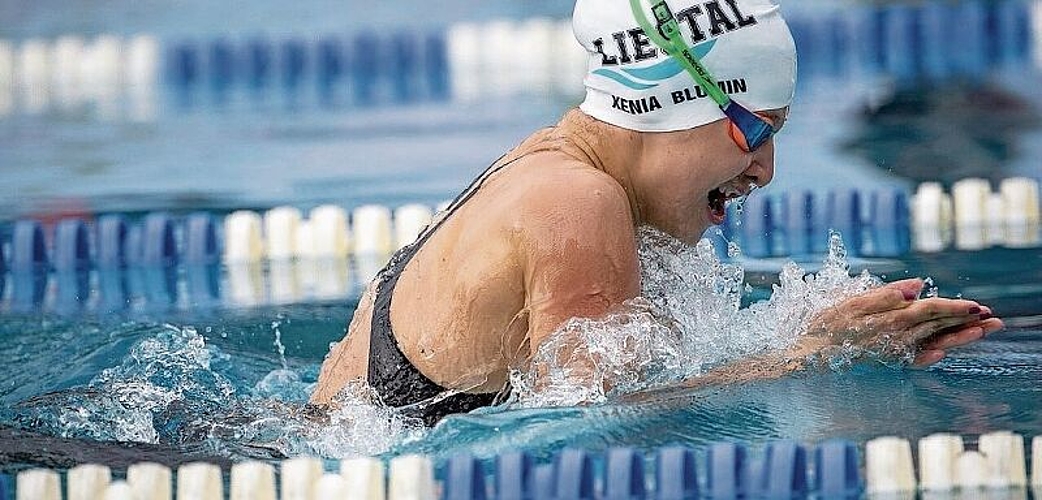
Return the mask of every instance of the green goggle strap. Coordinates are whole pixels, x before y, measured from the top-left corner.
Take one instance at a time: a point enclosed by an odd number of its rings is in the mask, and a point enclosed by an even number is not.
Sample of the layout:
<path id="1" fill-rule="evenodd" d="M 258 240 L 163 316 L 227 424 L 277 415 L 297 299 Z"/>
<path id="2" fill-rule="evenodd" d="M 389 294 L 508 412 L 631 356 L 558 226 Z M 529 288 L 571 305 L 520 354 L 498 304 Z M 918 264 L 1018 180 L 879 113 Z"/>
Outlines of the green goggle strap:
<path id="1" fill-rule="evenodd" d="M 727 108 L 731 101 L 730 97 L 714 83 L 714 78 L 692 53 L 683 39 L 677 22 L 669 7 L 664 0 L 658 0 L 650 5 L 657 22 L 657 28 L 652 27 L 641 5 L 641 0 L 630 0 L 631 9 L 636 20 L 647 36 L 660 48 L 680 63 L 695 80 L 721 108 Z"/>

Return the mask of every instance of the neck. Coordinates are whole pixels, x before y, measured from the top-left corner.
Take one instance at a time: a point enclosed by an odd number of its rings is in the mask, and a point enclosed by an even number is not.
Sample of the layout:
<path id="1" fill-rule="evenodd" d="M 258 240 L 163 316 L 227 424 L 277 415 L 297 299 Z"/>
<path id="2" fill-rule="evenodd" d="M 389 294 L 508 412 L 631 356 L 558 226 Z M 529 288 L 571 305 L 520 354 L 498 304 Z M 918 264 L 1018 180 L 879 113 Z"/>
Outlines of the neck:
<path id="1" fill-rule="evenodd" d="M 633 181 L 632 168 L 638 165 L 642 159 L 643 141 L 641 133 L 614 126 L 595 119 L 574 108 L 564 116 L 557 127 L 559 131 L 569 137 L 588 159 L 592 166 L 608 174 L 622 186 L 627 196 L 634 224 L 638 226 L 645 223 L 639 194 Z"/>

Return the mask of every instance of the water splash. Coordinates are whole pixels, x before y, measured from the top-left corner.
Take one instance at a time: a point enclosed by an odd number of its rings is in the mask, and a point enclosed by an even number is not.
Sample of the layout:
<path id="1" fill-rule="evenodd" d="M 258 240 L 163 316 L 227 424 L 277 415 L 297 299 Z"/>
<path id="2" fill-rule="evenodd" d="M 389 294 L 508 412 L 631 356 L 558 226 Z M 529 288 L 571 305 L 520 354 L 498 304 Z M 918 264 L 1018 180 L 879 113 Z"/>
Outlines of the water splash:
<path id="1" fill-rule="evenodd" d="M 622 310 L 597 320 L 569 320 L 538 349 L 526 371 L 514 371 L 511 379 L 518 396 L 519 407 L 554 406 L 604 402 L 611 396 L 703 375 L 710 370 L 745 357 L 793 346 L 812 316 L 844 300 L 881 285 L 882 281 L 866 272 L 850 277 L 845 248 L 839 233 L 830 233 L 829 252 L 820 271 L 808 274 L 792 261 L 784 266 L 770 298 L 744 309 L 739 306 L 748 286 L 744 281 L 744 270 L 739 263 L 721 262 L 707 239 L 692 248 L 654 229 L 644 228 L 638 233 L 642 280 L 642 297 L 626 304 Z M 731 244 L 728 255 L 740 255 L 740 251 Z M 856 355 L 837 350 L 837 357 Z"/>
<path id="2" fill-rule="evenodd" d="M 279 314 L 271 323 L 271 327 L 274 334 L 274 347 L 276 348 L 283 370 L 288 370 L 288 365 L 285 354 L 285 346 L 282 341 L 282 333 L 280 328 L 283 321 L 287 321 L 283 314 Z"/>
<path id="3" fill-rule="evenodd" d="M 193 328 L 181 328 L 171 325 L 160 325 L 158 330 L 134 345 L 119 365 L 101 371 L 85 387 L 45 395 L 20 403 L 20 407 L 35 410 L 29 414 L 22 412 L 22 419 L 31 418 L 36 428 L 46 429 L 59 436 L 87 438 L 106 441 L 161 442 L 191 417 L 186 409 L 203 414 L 210 414 L 225 406 L 237 392 L 231 382 L 212 367 L 228 360 L 227 356 L 207 348 L 203 339 Z"/>
<path id="4" fill-rule="evenodd" d="M 210 344 L 191 326 L 159 325 L 149 329 L 116 366 L 102 370 L 84 386 L 38 396 L 17 404 L 13 420 L 28 428 L 56 436 L 92 440 L 148 443 L 183 448 L 202 447 L 232 458 L 271 458 L 307 454 L 334 457 L 383 454 L 397 444 L 423 436 L 423 426 L 378 403 L 370 396 L 359 391 L 345 391 L 337 398 L 334 411 L 315 411 L 304 404 L 313 390 L 316 366 L 292 370 L 280 352 L 281 367 L 270 370 L 253 386 L 234 380 L 242 375 L 234 359 Z"/>

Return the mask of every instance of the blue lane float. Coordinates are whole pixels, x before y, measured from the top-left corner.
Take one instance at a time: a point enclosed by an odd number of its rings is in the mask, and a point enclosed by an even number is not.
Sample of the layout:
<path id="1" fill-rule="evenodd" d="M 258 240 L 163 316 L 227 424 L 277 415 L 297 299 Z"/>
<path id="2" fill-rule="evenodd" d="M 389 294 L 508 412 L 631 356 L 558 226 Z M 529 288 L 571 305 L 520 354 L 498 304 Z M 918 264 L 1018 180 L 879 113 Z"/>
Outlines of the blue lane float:
<path id="1" fill-rule="evenodd" d="M 445 35 L 441 33 L 436 33 L 428 36 L 424 45 L 424 57 L 425 79 L 429 97 L 434 100 L 444 100 L 451 96 L 451 90 L 449 82 L 449 65 Z"/>
<path id="2" fill-rule="evenodd" d="M 141 226 L 136 224 L 127 227 L 124 242 L 124 251 L 125 261 L 128 266 L 141 266 L 145 265 L 143 257 L 144 239 L 144 232 Z"/>
<path id="3" fill-rule="evenodd" d="M 284 90 L 290 93 L 295 93 L 302 83 L 306 76 L 307 62 L 307 50 L 305 44 L 302 40 L 292 39 L 284 42 L 281 47 L 281 64 L 280 68 L 282 77 L 282 85 Z"/>
<path id="4" fill-rule="evenodd" d="M 317 80 L 320 97 L 326 105 L 335 104 L 337 100 L 336 91 L 346 70 L 346 59 L 341 41 L 335 37 L 325 37 L 319 41 L 316 52 Z"/>
<path id="5" fill-rule="evenodd" d="M 779 441 L 768 444 L 765 449 L 765 457 L 759 470 L 751 475 L 751 482 L 754 486 L 756 497 L 768 499 L 787 499 L 804 497 L 808 492 L 806 451 L 803 447 L 792 441 Z"/>
<path id="6" fill-rule="evenodd" d="M 952 8 L 946 4 L 931 2 L 920 7 L 920 32 L 923 40 L 921 60 L 922 60 L 924 76 L 929 80 L 938 81 L 948 77 L 954 69 L 952 64 L 953 52 L 950 37 L 954 36 L 952 25 L 955 21 L 955 16 Z"/>
<path id="7" fill-rule="evenodd" d="M 401 32 L 393 36 L 390 43 L 390 68 L 389 76 L 392 82 L 393 98 L 394 102 L 407 102 L 413 100 L 416 96 L 417 71 L 419 67 L 420 58 L 418 53 L 417 42 L 414 36 L 407 32 Z"/>
<path id="8" fill-rule="evenodd" d="M 1017 1 L 1008 1 L 999 3 L 993 7 L 999 9 L 997 16 L 998 29 L 999 33 L 997 39 L 1000 44 L 998 57 L 1001 65 L 1015 66 L 1029 58 L 1029 49 L 1033 42 L 1033 36 L 1031 24 L 1031 14 L 1026 3 Z"/>
<path id="9" fill-rule="evenodd" d="M 451 458 L 448 463 L 446 476 L 444 482 L 443 500 L 486 500 L 487 496 L 485 477 L 485 472 L 480 462 L 470 455 L 460 455 Z"/>
<path id="10" fill-rule="evenodd" d="M 97 253 L 96 260 L 98 268 L 105 269 L 121 268 L 126 265 L 125 243 L 127 238 L 127 226 L 123 216 L 115 214 L 101 216 L 96 222 L 97 240 Z"/>
<path id="11" fill-rule="evenodd" d="M 495 480 L 496 496 L 497 500 L 525 500 L 531 498 L 534 480 L 534 463 L 532 457 L 527 453 L 518 451 L 503 454 L 498 456 L 495 463 L 496 467 Z"/>
<path id="12" fill-rule="evenodd" d="M 250 86 L 255 90 L 259 90 L 265 88 L 268 84 L 271 77 L 272 69 L 272 50 L 270 41 L 265 38 L 257 37 L 247 42 L 246 49 L 246 65 L 247 79 Z"/>
<path id="13" fill-rule="evenodd" d="M 769 196 L 751 196 L 746 200 L 742 209 L 741 222 L 737 229 L 740 236 L 742 251 L 747 255 L 751 257 L 763 258 L 773 256 L 775 249 L 773 243 L 774 215 L 773 205 Z"/>
<path id="14" fill-rule="evenodd" d="M 857 447 L 853 442 L 845 440 L 831 440 L 822 443 L 815 449 L 814 460 L 815 476 L 813 488 L 823 500 L 855 500 L 859 498 L 864 488 L 860 473 Z"/>
<path id="15" fill-rule="evenodd" d="M 128 304 L 128 288 L 124 269 L 118 268 L 109 268 L 107 269 L 101 269 L 97 272 L 98 294 L 97 308 L 100 313 L 115 313 L 124 310 Z"/>
<path id="16" fill-rule="evenodd" d="M 22 220 L 15 223 L 12 240 L 11 259 L 11 267 L 13 271 L 22 272 L 37 272 L 46 270 L 48 263 L 47 251 L 42 226 L 38 221 Z"/>
<path id="17" fill-rule="evenodd" d="M 979 76 L 987 70 L 988 64 L 986 49 L 985 10 L 983 4 L 978 1 L 964 1 L 956 7 L 959 36 L 949 40 L 957 50 L 954 55 L 957 69 L 960 75 L 969 76 Z"/>
<path id="18" fill-rule="evenodd" d="M 829 192 L 826 202 L 826 211 L 825 224 L 829 228 L 840 232 L 843 236 L 848 252 L 853 255 L 858 255 L 862 246 L 862 238 L 863 222 L 861 216 L 861 196 L 859 191 L 852 189 L 839 189 Z"/>
<path id="19" fill-rule="evenodd" d="M 629 448 L 615 448 L 608 451 L 606 461 L 606 467 L 603 499 L 608 500 L 628 500 L 645 498 L 646 493 L 644 462 L 643 456 L 633 449 Z"/>
<path id="20" fill-rule="evenodd" d="M 708 453 L 708 469 L 705 494 L 711 498 L 745 498 L 748 483 L 746 475 L 746 450 L 744 446 L 733 443 L 716 443 L 711 446 Z"/>
<path id="21" fill-rule="evenodd" d="M 372 33 L 364 32 L 359 34 L 352 40 L 351 57 L 352 82 L 353 98 L 355 103 L 362 106 L 374 104 L 378 77 L 381 72 L 380 60 L 382 56 L 379 39 Z"/>
<path id="22" fill-rule="evenodd" d="M 185 240 L 184 263 L 191 265 L 209 265 L 218 263 L 221 255 L 221 249 L 218 241 L 217 230 L 217 223 L 211 214 L 203 212 L 189 214 L 184 224 L 185 230 L 184 242 Z"/>
<path id="23" fill-rule="evenodd" d="M 217 39 L 211 43 L 209 51 L 209 71 L 211 88 L 216 92 L 224 92 L 228 87 L 232 85 L 237 71 L 235 57 L 235 52 L 232 46 L 227 40 L 221 39 Z"/>
<path id="24" fill-rule="evenodd" d="M 678 446 L 673 446 L 660 449 L 656 455 L 656 493 L 658 500 L 685 500 L 699 497 L 699 487 L 695 456 L 693 451 L 687 448 Z"/>
<path id="25" fill-rule="evenodd" d="M 533 478 L 532 485 L 530 489 L 532 496 L 531 498 L 543 498 L 550 499 L 556 497 L 557 468 L 550 464 L 536 466 L 533 471 Z"/>
<path id="26" fill-rule="evenodd" d="M 163 213 L 150 213 L 145 218 L 142 225 L 141 244 L 141 265 L 155 267 L 169 267 L 178 263 L 178 254 L 174 222 L 170 215 Z"/>
<path id="27" fill-rule="evenodd" d="M 200 63 L 198 54 L 196 48 L 190 42 L 183 42 L 174 45 L 171 49 L 167 61 L 167 68 L 168 80 L 176 87 L 184 89 L 192 86 L 198 81 L 200 72 Z"/>
<path id="28" fill-rule="evenodd" d="M 569 449 L 561 452 L 558 456 L 555 464 L 556 474 L 556 485 L 554 498 L 564 500 L 595 500 L 595 480 L 591 458 L 585 451 L 576 449 Z"/>
<path id="29" fill-rule="evenodd" d="M 813 242 L 815 235 L 819 234 L 821 228 L 814 224 L 815 206 L 813 194 L 804 190 L 786 193 L 783 199 L 781 220 L 785 228 L 785 242 L 789 254 L 795 256 L 805 256 L 814 253 L 814 247 Z"/>
<path id="30" fill-rule="evenodd" d="M 868 255 L 879 257 L 896 257 L 907 254 L 911 250 L 910 227 L 910 212 L 908 198 L 902 189 L 884 189 L 872 193 L 870 205 L 870 225 L 872 248 Z"/>
<path id="31" fill-rule="evenodd" d="M 85 223 L 78 219 L 65 219 L 58 222 L 55 230 L 53 264 L 56 271 L 61 272 L 70 272 L 86 270 L 90 268 L 91 262 L 87 228 Z"/>

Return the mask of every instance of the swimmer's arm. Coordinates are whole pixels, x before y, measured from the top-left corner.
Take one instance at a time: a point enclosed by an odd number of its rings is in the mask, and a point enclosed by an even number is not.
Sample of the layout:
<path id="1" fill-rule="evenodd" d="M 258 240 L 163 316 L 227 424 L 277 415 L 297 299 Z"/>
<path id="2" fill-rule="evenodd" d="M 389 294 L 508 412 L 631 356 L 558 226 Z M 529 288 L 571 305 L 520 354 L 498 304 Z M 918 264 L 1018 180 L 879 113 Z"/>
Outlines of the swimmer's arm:
<path id="1" fill-rule="evenodd" d="M 529 356 L 534 354 L 542 342 L 567 320 L 573 318 L 598 318 L 640 294 L 640 279 L 635 234 L 628 201 L 622 188 L 604 173 L 587 168 L 581 171 L 572 171 L 566 181 L 558 180 L 547 193 L 542 193 L 525 206 L 521 215 L 526 221 L 524 233 L 520 242 L 524 273 L 525 305 L 528 315 Z"/>
<path id="2" fill-rule="evenodd" d="M 368 369 L 369 336 L 374 302 L 376 279 L 367 288 L 360 299 L 344 338 L 332 348 L 323 362 L 315 389 L 308 401 L 313 404 L 328 404 L 343 389 L 351 382 L 357 380 L 364 380 Z"/>
<path id="3" fill-rule="evenodd" d="M 1003 328 L 1002 320 L 992 317 L 990 309 L 976 302 L 962 299 L 929 298 L 917 299 L 923 283 L 919 278 L 895 282 L 854 297 L 821 312 L 810 321 L 796 345 L 788 350 L 768 353 L 736 362 L 712 371 L 705 375 L 687 380 L 682 385 L 687 388 L 737 383 L 776 378 L 806 368 L 827 349 L 847 344 L 880 354 L 900 357 L 914 352 L 913 366 L 923 367 L 940 361 L 949 349 L 967 345 Z"/>

